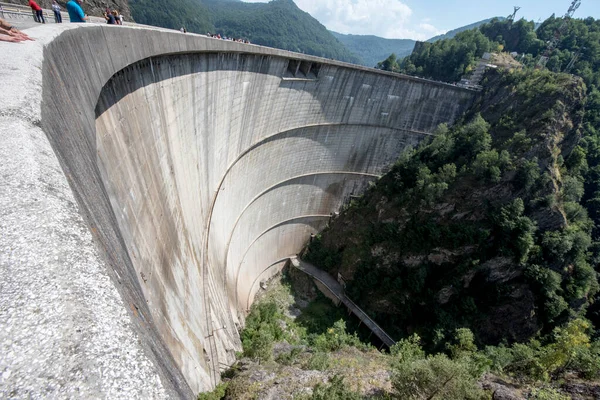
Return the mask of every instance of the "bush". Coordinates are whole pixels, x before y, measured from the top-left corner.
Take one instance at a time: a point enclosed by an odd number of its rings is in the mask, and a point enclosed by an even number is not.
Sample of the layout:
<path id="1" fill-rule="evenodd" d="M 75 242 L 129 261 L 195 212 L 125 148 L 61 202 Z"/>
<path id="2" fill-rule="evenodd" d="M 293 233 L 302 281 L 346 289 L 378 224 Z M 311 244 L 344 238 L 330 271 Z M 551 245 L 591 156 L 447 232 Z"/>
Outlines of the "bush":
<path id="1" fill-rule="evenodd" d="M 547 381 L 549 378 L 549 374 L 547 370 L 540 360 L 542 350 L 539 342 L 533 340 L 528 344 L 522 344 L 518 343 L 513 345 L 510 353 L 512 359 L 504 369 L 505 371 L 523 381 Z"/>
<path id="2" fill-rule="evenodd" d="M 421 338 L 417 334 L 413 334 L 413 335 L 406 339 L 401 339 L 394 345 L 390 349 L 390 354 L 394 357 L 394 361 L 401 362 L 399 363 L 410 362 L 425 358 L 425 353 L 420 344 Z"/>
<path id="3" fill-rule="evenodd" d="M 492 183 L 496 183 L 500 182 L 503 170 L 511 165 L 509 153 L 505 149 L 500 153 L 493 149 L 478 153 L 472 167 L 474 174 L 484 181 Z"/>
<path id="4" fill-rule="evenodd" d="M 307 251 L 303 257 L 306 261 L 316 265 L 320 268 L 326 271 L 332 271 L 333 269 L 338 267 L 341 262 L 341 254 L 325 246 L 323 243 L 321 235 L 317 235 L 309 245 Z"/>
<path id="5" fill-rule="evenodd" d="M 329 328 L 325 333 L 318 335 L 312 337 L 311 343 L 318 351 L 335 351 L 347 346 L 352 346 L 363 349 L 365 346 L 356 335 L 347 333 L 345 321 L 341 319 L 334 323 L 333 327 Z"/>
<path id="6" fill-rule="evenodd" d="M 596 342 L 592 348 L 579 347 L 574 353 L 569 368 L 580 375 L 582 378 L 590 380 L 600 378 L 600 342 Z"/>
<path id="7" fill-rule="evenodd" d="M 301 353 L 302 349 L 299 347 L 295 347 L 289 352 L 283 353 L 278 356 L 276 360 L 279 364 L 285 365 L 289 366 L 294 364 L 296 361 L 299 354 Z"/>
<path id="8" fill-rule="evenodd" d="M 329 382 L 327 385 L 321 384 L 316 385 L 313 389 L 311 400 L 359 400 L 362 398 L 359 394 L 348 389 L 344 382 L 343 376 L 335 375 Z"/>
<path id="9" fill-rule="evenodd" d="M 554 342 L 546 346 L 545 350 L 540 358 L 546 370 L 550 373 L 555 373 L 563 370 L 569 366 L 579 352 L 589 349 L 590 345 L 590 339 L 587 333 L 591 328 L 589 322 L 582 319 L 577 319 L 570 322 L 564 327 L 555 329 L 553 333 L 554 338 Z"/>
<path id="10" fill-rule="evenodd" d="M 569 176 L 564 176 L 562 184 L 562 190 L 563 198 L 567 201 L 579 202 L 584 194 L 584 185 L 582 181 L 575 177 Z"/>
<path id="11" fill-rule="evenodd" d="M 524 215 L 524 204 L 521 198 L 516 198 L 513 201 L 502 207 L 492 215 L 492 220 L 495 226 L 496 234 L 499 241 L 498 246 L 501 251 L 512 253 L 518 262 L 523 263 L 527 261 L 529 253 L 535 242 L 533 236 L 536 230 L 536 225 L 531 219 Z"/>
<path id="12" fill-rule="evenodd" d="M 258 303 L 252 307 L 251 311 L 246 321 L 246 327 L 242 333 L 241 337 L 245 356 L 255 359 L 259 362 L 271 360 L 274 342 L 282 338 L 283 332 L 278 323 L 280 315 L 277 305 L 273 302 L 267 302 L 265 303 Z"/>
<path id="13" fill-rule="evenodd" d="M 532 390 L 529 398 L 539 400 L 569 400 L 572 398 L 569 396 L 563 395 L 555 389 L 549 388 L 536 388 Z"/>
<path id="14" fill-rule="evenodd" d="M 312 355 L 308 361 L 307 365 L 307 369 L 311 370 L 315 370 L 322 371 L 329 369 L 329 356 L 327 352 L 317 351 Z"/>
<path id="15" fill-rule="evenodd" d="M 424 359 L 399 364 L 393 371 L 392 384 L 396 395 L 402 399 L 424 399 L 453 400 L 480 399 L 484 398 L 484 393 L 477 385 L 478 376 L 474 376 L 464 362 L 454 361 L 441 353 Z"/>
<path id="16" fill-rule="evenodd" d="M 486 357 L 489 362 L 490 370 L 497 373 L 504 373 L 507 366 L 510 365 L 513 359 L 512 349 L 502 344 L 498 346 L 486 346 L 482 353 Z"/>
<path id="17" fill-rule="evenodd" d="M 515 176 L 516 182 L 521 189 L 528 191 L 533 187 L 540 178 L 541 175 L 537 157 L 534 157 L 531 161 L 523 159 L 521 160 L 517 169 L 516 178 Z"/>
<path id="18" fill-rule="evenodd" d="M 229 384 L 225 382 L 221 382 L 223 383 L 218 384 L 213 391 L 209 392 L 200 393 L 197 398 L 199 400 L 220 400 L 224 398 L 225 396 L 228 385 Z"/>
<path id="19" fill-rule="evenodd" d="M 260 329 L 252 338 L 251 343 L 243 342 L 244 346 L 244 354 L 248 357 L 255 359 L 259 362 L 268 361 L 272 359 L 272 354 L 274 342 L 274 337 L 270 334 L 268 330 Z"/>
<path id="20" fill-rule="evenodd" d="M 447 343 L 447 347 L 450 352 L 452 359 L 457 359 L 471 355 L 477 351 L 477 347 L 474 342 L 474 336 L 471 330 L 467 328 L 458 328 L 455 332 L 453 343 Z"/>

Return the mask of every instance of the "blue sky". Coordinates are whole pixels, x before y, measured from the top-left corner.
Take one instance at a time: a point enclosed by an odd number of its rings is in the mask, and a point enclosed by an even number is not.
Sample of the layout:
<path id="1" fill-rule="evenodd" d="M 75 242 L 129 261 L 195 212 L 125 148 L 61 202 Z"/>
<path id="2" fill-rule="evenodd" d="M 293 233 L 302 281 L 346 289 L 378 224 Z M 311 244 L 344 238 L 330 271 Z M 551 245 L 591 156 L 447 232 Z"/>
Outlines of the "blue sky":
<path id="1" fill-rule="evenodd" d="M 572 0 L 514 0 L 508 3 L 501 0 L 294 0 L 298 7 L 309 13 L 329 29 L 342 33 L 359 34 L 363 35 L 370 34 L 388 38 L 406 38 L 423 40 L 452 29 L 495 16 L 506 16 L 513 12 L 513 5 L 518 5 L 522 7 L 517 16 L 536 21 L 541 18 L 545 19 L 553 13 L 563 15 L 567 10 Z M 600 20 L 600 0 L 582 0 L 582 4 L 574 16 L 580 18 L 591 16 Z M 243 0 L 251 2 L 266 2 L 269 0 Z"/>

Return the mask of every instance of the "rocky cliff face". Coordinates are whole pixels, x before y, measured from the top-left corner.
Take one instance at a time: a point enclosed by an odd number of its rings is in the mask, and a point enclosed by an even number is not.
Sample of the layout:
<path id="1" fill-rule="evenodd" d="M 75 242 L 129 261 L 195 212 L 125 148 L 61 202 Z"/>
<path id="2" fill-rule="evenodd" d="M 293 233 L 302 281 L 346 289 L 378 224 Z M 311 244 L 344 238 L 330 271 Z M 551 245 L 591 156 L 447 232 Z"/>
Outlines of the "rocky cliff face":
<path id="1" fill-rule="evenodd" d="M 125 19 L 131 21 L 132 19 L 129 5 L 127 0 L 83 0 L 82 6 L 86 14 L 93 16 L 102 16 L 106 8 L 110 8 L 112 10 L 118 10 L 123 15 Z M 52 0 L 35 0 L 42 8 L 51 9 Z M 5 3 L 16 4 L 26 6 L 28 5 L 28 1 L 22 0 L 6 0 Z M 58 0 L 59 5 L 65 10 L 65 4 L 68 2 L 64 0 Z"/>
<path id="2" fill-rule="evenodd" d="M 454 329 L 465 326 L 472 329 L 481 343 L 496 344 L 502 341 L 522 341 L 564 319 L 571 310 L 582 310 L 597 287 L 595 277 L 582 284 L 581 276 L 591 275 L 582 249 L 589 245 L 589 220 L 577 202 L 580 198 L 575 149 L 578 142 L 586 86 L 577 78 L 549 73 L 495 72 L 488 74 L 484 91 L 463 121 L 451 130 L 442 127 L 431 143 L 405 156 L 360 200 L 353 202 L 309 248 L 305 257 L 334 274 L 341 273 L 348 282 L 348 293 L 397 338 L 417 331 L 433 347 Z"/>

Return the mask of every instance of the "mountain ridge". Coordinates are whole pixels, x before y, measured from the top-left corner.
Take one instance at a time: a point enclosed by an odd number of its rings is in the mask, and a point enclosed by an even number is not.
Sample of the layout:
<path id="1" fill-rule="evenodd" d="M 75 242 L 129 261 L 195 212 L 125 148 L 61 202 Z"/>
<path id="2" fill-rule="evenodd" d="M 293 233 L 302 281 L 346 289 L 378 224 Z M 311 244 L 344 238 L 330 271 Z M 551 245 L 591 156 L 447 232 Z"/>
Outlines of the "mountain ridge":
<path id="1" fill-rule="evenodd" d="M 418 41 L 411 39 L 390 39 L 384 38 L 374 35 L 362 35 L 346 34 L 330 31 L 344 46 L 363 60 L 365 66 L 374 67 L 380 62 L 393 54 L 399 59 L 410 55 Z M 484 24 L 489 22 L 495 18 L 499 20 L 505 19 L 501 17 L 493 17 L 462 26 L 449 31 L 444 34 L 435 36 L 425 41 L 431 43 L 441 40 L 452 38 L 461 32 L 477 28 Z"/>
<path id="2" fill-rule="evenodd" d="M 488 23 L 494 19 L 499 19 L 497 20 L 502 21 L 506 18 L 502 17 L 494 17 L 482 20 L 481 20 L 468 25 L 463 26 L 449 31 L 444 34 L 438 35 L 431 38 L 425 41 L 432 43 L 440 40 L 453 38 L 457 34 L 464 31 L 473 29 L 478 28 L 482 25 Z"/>
<path id="3" fill-rule="evenodd" d="M 340 42 L 319 22 L 309 14 L 303 11 L 291 0 L 274 0 L 267 3 L 248 3 L 232 0 L 139 0 L 130 0 L 132 15 L 137 22 L 174 29 L 184 27 L 190 32 L 204 34 L 209 32 L 223 36 L 247 39 L 256 44 L 333 59 L 360 64 L 360 58 L 353 54 Z"/>

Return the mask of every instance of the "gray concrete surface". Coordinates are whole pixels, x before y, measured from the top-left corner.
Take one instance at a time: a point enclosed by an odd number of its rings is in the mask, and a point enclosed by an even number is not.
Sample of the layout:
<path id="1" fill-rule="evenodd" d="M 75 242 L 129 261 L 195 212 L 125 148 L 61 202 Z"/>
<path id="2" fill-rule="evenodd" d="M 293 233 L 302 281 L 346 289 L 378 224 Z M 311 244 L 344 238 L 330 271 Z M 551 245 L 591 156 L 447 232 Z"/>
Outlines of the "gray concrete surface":
<path id="1" fill-rule="evenodd" d="M 289 258 L 301 249 L 310 234 L 324 228 L 330 214 L 384 172 L 406 146 L 417 144 L 441 122 L 452 122 L 472 102 L 474 94 L 457 87 L 288 52 L 169 31 L 110 26 L 48 25 L 29 30 L 40 41 L 26 44 L 0 44 L 1 82 L 14 88 L 15 101 L 0 104 L 3 138 L 9 150 L 1 177 L 12 184 L 2 185 L 0 213 L 13 216 L 2 221 L 2 229 L 17 233 L 0 237 L 3 293 L 27 292 L 31 279 L 52 283 L 66 292 L 39 287 L 31 293 L 48 292 L 56 296 L 43 299 L 56 313 L 86 320 L 77 331 L 57 317 L 48 319 L 48 327 L 39 328 L 39 313 L 18 303 L 1 309 L 0 333 L 4 350 L 27 338 L 48 348 L 67 348 L 83 365 L 73 377 L 54 366 L 71 364 L 66 350 L 56 360 L 44 358 L 35 369 L 16 368 L 36 358 L 31 353 L 0 357 L 2 373 L 1 391 L 20 397 L 34 396 L 61 381 L 60 389 L 49 389 L 53 397 L 70 397 L 68 390 L 85 387 L 91 397 L 115 397 L 107 377 L 89 365 L 106 363 L 109 372 L 134 378 L 114 384 L 124 388 L 123 397 L 192 397 L 195 393 L 210 389 L 241 347 L 238 332 L 260 282 L 278 272 Z M 15 207 L 31 190 L 47 205 L 32 215 L 26 205 Z M 116 338 L 94 335 L 100 332 L 119 332 L 119 347 L 103 341 Z M 121 350 L 135 355 L 124 366 L 119 362 Z M 30 176 L 29 169 L 54 182 L 52 186 Z M 107 354 L 82 351 L 93 342 Z M 81 257 L 81 271 L 90 274 L 79 280 L 76 257 Z M 56 218 L 50 235 L 45 220 Z M 14 124 L 21 126 L 22 135 L 12 134 Z M 95 301 L 87 302 L 86 284 Z"/>
<path id="2" fill-rule="evenodd" d="M 0 107 L 0 224 L 0 399 L 92 398 L 130 399 L 135 398 L 163 398 L 177 393 L 165 389 L 159 376 L 158 368 L 147 355 L 121 297 L 108 273 L 106 265 L 92 239 L 89 229 L 80 214 L 74 197 L 52 148 L 40 126 L 40 111 L 42 92 L 41 76 L 43 47 L 57 32 L 41 27 L 27 32 L 39 41 L 20 44 L 0 43 L 0 87 L 4 88 Z"/>

